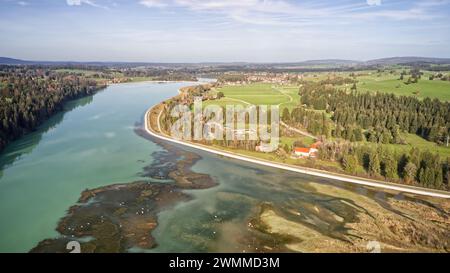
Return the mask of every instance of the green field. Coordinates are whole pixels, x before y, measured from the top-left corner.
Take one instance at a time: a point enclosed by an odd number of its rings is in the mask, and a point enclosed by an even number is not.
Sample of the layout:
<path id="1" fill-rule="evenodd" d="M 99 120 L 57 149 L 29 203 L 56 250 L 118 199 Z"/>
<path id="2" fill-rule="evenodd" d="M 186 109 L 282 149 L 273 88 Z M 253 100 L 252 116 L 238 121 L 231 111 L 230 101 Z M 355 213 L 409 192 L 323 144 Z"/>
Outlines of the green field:
<path id="1" fill-rule="evenodd" d="M 281 136 L 280 139 L 280 143 L 281 147 L 283 147 L 287 144 L 289 147 L 293 147 L 293 145 L 296 141 L 300 141 L 304 143 L 306 148 L 307 147 L 308 147 L 314 143 L 316 141 L 312 138 L 304 136 L 300 137 L 291 137 Z"/>
<path id="2" fill-rule="evenodd" d="M 204 106 L 213 104 L 225 107 L 227 105 L 239 105 L 246 106 L 250 104 L 255 105 L 279 105 L 281 110 L 285 107 L 291 110 L 299 104 L 300 98 L 298 94 L 299 87 L 295 86 L 279 86 L 271 84 L 259 83 L 254 84 L 235 86 L 226 86 L 213 91 L 216 92 L 223 92 L 225 97 L 219 100 L 204 101 Z M 450 83 L 438 80 L 432 81 L 428 79 L 430 73 L 425 72 L 420 81 L 416 84 L 405 85 L 402 81 L 398 80 L 400 72 L 391 73 L 387 72 L 379 73 L 375 71 L 364 71 L 358 74 L 358 90 L 373 92 L 377 91 L 393 93 L 399 95 L 414 95 L 413 92 L 420 91 L 416 95 L 420 98 L 428 97 L 437 98 L 450 101 Z M 383 146 L 391 148 L 393 150 L 404 153 L 408 153 L 412 147 L 417 147 L 424 151 L 429 151 L 440 154 L 443 159 L 450 156 L 450 148 L 438 145 L 413 134 L 403 134 L 408 145 L 390 144 L 383 144 Z M 312 143 L 313 139 L 303 138 L 292 138 L 281 136 L 281 142 L 282 148 L 286 144 L 291 147 L 296 140 L 302 140 L 306 145 Z M 327 73 L 320 73 L 313 78 L 325 79 L 332 74 Z M 348 77 L 348 73 L 336 73 L 335 76 Z M 351 88 L 348 84 L 345 88 Z M 405 75 L 405 80 L 409 77 Z M 369 145 L 378 145 L 369 143 Z"/>
<path id="3" fill-rule="evenodd" d="M 357 87 L 359 91 L 377 92 L 392 93 L 397 95 L 414 96 L 420 98 L 424 98 L 428 97 L 433 98 L 437 98 L 444 101 L 450 101 L 450 82 L 446 81 L 436 80 L 431 81 L 428 79 L 429 73 L 425 73 L 419 81 L 418 83 L 406 85 L 404 82 L 408 79 L 409 76 L 405 76 L 403 81 L 399 80 L 399 73 L 392 74 L 384 73 L 379 74 L 375 72 L 372 74 L 357 77 L 358 82 Z"/>
<path id="4" fill-rule="evenodd" d="M 289 96 L 289 101 L 285 103 L 280 104 L 280 109 L 288 108 L 290 111 L 294 108 L 298 106 L 300 103 L 299 87 L 297 86 L 278 86 L 274 88 L 280 92 L 288 96 Z"/>
<path id="5" fill-rule="evenodd" d="M 225 108 L 228 105 L 239 105 L 244 106 L 248 105 L 248 104 L 229 98 L 225 97 L 219 100 L 213 100 L 203 101 L 203 107 L 205 107 L 211 105 L 218 105 Z"/>
<path id="6" fill-rule="evenodd" d="M 379 72 L 375 70 L 358 71 L 352 72 L 357 75 L 357 87 L 359 91 L 368 92 L 377 92 L 392 93 L 397 95 L 412 96 L 418 97 L 420 99 L 428 97 L 433 98 L 437 98 L 444 101 L 450 101 L 450 82 L 437 79 L 430 81 L 429 76 L 436 74 L 435 72 L 425 71 L 421 71 L 423 74 L 418 83 L 412 84 L 404 84 L 410 76 L 405 74 L 403 81 L 399 80 L 401 71 L 408 71 L 408 68 L 399 67 L 394 70 L 394 74 L 389 72 L 391 71 Z M 318 72 L 316 73 L 308 73 L 304 74 L 304 80 L 316 82 L 325 80 L 331 77 L 341 77 L 346 78 L 350 77 L 350 72 Z M 349 84 L 343 87 L 349 90 L 353 86 Z"/>
<path id="7" fill-rule="evenodd" d="M 260 83 L 256 84 L 253 84 L 237 86 L 226 86 L 218 89 L 217 92 L 224 92 L 225 97 L 219 100 L 211 101 L 208 102 L 204 105 L 216 104 L 222 106 L 230 104 L 237 105 L 279 105 L 281 109 L 287 107 L 290 109 L 294 108 L 299 102 L 298 87 L 294 86 L 276 86 L 271 84 Z"/>
<path id="8" fill-rule="evenodd" d="M 424 139 L 419 136 L 412 134 L 402 134 L 405 139 L 408 145 L 392 144 L 380 144 L 384 147 L 390 148 L 393 151 L 397 151 L 403 153 L 407 153 L 414 147 L 419 148 L 422 152 L 426 151 L 430 151 L 430 152 L 439 154 L 444 161 L 448 157 L 450 157 L 450 147 L 440 146 L 433 142 L 430 142 Z M 379 144 L 371 143 L 366 143 L 375 147 Z"/>

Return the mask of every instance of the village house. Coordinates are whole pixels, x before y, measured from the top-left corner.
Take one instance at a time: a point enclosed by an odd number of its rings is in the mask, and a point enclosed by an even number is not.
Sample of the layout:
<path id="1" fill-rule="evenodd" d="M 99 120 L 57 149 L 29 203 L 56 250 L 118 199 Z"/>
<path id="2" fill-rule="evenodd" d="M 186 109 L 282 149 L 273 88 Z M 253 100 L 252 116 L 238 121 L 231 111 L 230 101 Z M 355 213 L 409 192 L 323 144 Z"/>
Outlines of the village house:
<path id="1" fill-rule="evenodd" d="M 303 75 L 290 73 L 275 73 L 261 72 L 256 73 L 247 73 L 239 74 L 246 77 L 245 79 L 237 81 L 227 82 L 227 85 L 234 86 L 238 86 L 246 84 L 257 83 L 267 83 L 281 85 L 289 85 L 293 81 L 303 80 Z"/>
<path id="2" fill-rule="evenodd" d="M 294 148 L 294 155 L 298 157 L 304 158 L 308 157 L 312 157 L 312 153 L 310 148 Z"/>
<path id="3" fill-rule="evenodd" d="M 294 150 L 294 154 L 296 157 L 305 158 L 316 158 L 319 150 L 318 149 L 321 144 L 321 142 L 317 142 L 313 144 L 308 148 L 295 148 Z"/>

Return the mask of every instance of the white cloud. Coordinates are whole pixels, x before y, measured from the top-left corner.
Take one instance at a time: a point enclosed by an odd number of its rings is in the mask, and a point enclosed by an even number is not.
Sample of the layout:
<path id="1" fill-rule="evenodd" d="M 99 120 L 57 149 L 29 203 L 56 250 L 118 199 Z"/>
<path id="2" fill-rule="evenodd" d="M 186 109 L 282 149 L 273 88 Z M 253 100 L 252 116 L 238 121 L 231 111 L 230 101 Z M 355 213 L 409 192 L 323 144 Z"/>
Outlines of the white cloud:
<path id="1" fill-rule="evenodd" d="M 82 0 L 66 0 L 66 1 L 69 6 L 73 6 L 77 5 L 77 6 L 82 4 Z"/>
<path id="2" fill-rule="evenodd" d="M 367 4 L 371 6 L 380 6 L 382 3 L 382 1 L 380 0 L 367 0 Z"/>
<path id="3" fill-rule="evenodd" d="M 434 9 L 437 6 L 448 4 L 450 0 L 430 0 L 426 3 L 420 2 L 415 2 L 406 4 L 401 8 L 392 8 L 392 5 L 383 5 L 383 9 L 372 9 L 372 6 L 382 6 L 383 0 L 368 0 L 345 5 L 341 4 L 330 4 L 330 2 L 318 1 L 307 1 L 269 0 L 140 0 L 140 4 L 150 8 L 168 8 L 173 7 L 184 8 L 192 11 L 213 13 L 228 17 L 231 21 L 247 24 L 273 26 L 286 26 L 299 27 L 315 25 L 331 25 L 332 21 L 350 24 L 356 20 L 364 19 L 369 20 L 386 19 L 395 21 L 408 20 L 429 20 L 439 16 Z"/>
<path id="4" fill-rule="evenodd" d="M 218 11 L 230 13 L 247 11 L 248 12 L 273 13 L 290 14 L 300 12 L 299 5 L 293 5 L 285 1 L 281 0 L 174 0 L 175 4 L 194 10 Z"/>
<path id="5" fill-rule="evenodd" d="M 257 0 L 174 0 L 179 5 L 188 7 L 192 9 L 203 10 L 213 10 L 222 9 L 239 8 L 246 9 L 253 8 L 261 4 L 261 1 Z"/>
<path id="6" fill-rule="evenodd" d="M 155 7 L 159 8 L 166 7 L 167 5 L 167 3 L 161 0 L 141 0 L 140 3 L 141 4 L 145 6 L 150 8 Z"/>
<path id="7" fill-rule="evenodd" d="M 66 0 L 67 5 L 72 6 L 81 6 L 82 4 L 86 4 L 94 7 L 107 9 L 107 7 L 105 6 L 99 5 L 93 1 L 91 0 Z"/>
<path id="8" fill-rule="evenodd" d="M 255 11 L 271 13 L 282 13 L 289 12 L 296 8 L 296 7 L 283 0 L 141 0 L 140 3 L 148 7 L 162 7 L 175 6 L 182 7 L 197 11 L 217 11 L 222 12 L 245 11 Z"/>
<path id="9" fill-rule="evenodd" d="M 237 22 L 258 25 L 270 25 L 277 26 L 298 25 L 299 21 L 306 21 L 306 18 L 323 17 L 329 16 L 332 12 L 332 10 L 317 9 L 299 4 L 293 4 L 287 1 L 281 0 L 163 0 L 141 0 L 140 4 L 144 5 L 150 8 L 181 7 L 192 11 L 217 13 L 225 16 Z"/>

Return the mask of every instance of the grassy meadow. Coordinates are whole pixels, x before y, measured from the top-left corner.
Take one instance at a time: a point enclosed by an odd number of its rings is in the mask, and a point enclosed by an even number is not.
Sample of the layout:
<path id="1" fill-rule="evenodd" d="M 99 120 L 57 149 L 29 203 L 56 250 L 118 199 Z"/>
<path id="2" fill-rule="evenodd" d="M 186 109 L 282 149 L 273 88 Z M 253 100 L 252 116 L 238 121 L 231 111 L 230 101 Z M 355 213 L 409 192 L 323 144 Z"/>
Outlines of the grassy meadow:
<path id="1" fill-rule="evenodd" d="M 422 151 L 429 151 L 433 153 L 439 154 L 444 161 L 450 156 L 450 147 L 440 146 L 433 142 L 428 141 L 424 139 L 419 136 L 412 134 L 406 134 L 406 133 L 402 135 L 406 141 L 407 145 L 393 144 L 380 144 L 366 143 L 374 146 L 381 145 L 394 151 L 401 153 L 407 153 L 414 147 L 418 148 Z"/>
<path id="2" fill-rule="evenodd" d="M 300 141 L 305 145 L 303 146 L 308 147 L 314 143 L 315 143 L 315 139 L 306 136 L 296 137 L 291 137 L 281 136 L 280 139 L 280 143 L 281 147 L 284 147 L 286 144 L 290 147 L 294 147 L 293 146 L 296 141 Z"/>
<path id="3" fill-rule="evenodd" d="M 410 71 L 406 68 L 399 67 L 394 70 L 388 70 L 383 72 L 379 72 L 375 70 L 359 71 L 352 73 L 356 74 L 357 86 L 358 91 L 367 92 L 377 92 L 392 93 L 401 96 L 414 96 L 420 99 L 428 98 L 436 98 L 443 101 L 450 101 L 450 81 L 443 81 L 439 79 L 429 80 L 429 77 L 437 72 L 421 71 L 423 74 L 418 83 L 405 84 L 405 83 L 411 75 L 405 75 L 403 80 L 399 80 L 402 71 Z M 326 79 L 330 77 L 350 77 L 351 72 L 319 72 L 315 73 L 308 73 L 304 74 L 304 80 L 309 81 L 318 82 Z M 349 90 L 353 86 L 349 84 L 343 87 Z M 442 73 L 445 75 L 449 73 Z"/>
<path id="4" fill-rule="evenodd" d="M 212 104 L 223 106 L 230 105 L 240 105 L 244 106 L 249 105 L 279 105 L 281 109 L 287 108 L 291 109 L 298 105 L 300 100 L 298 93 L 299 87 L 293 86 L 279 86 L 263 83 L 254 84 L 235 86 L 227 86 L 219 88 L 214 92 L 223 92 L 225 97 L 219 100 L 209 101 L 204 104 L 206 106 Z"/>
<path id="5" fill-rule="evenodd" d="M 417 83 L 409 84 L 408 85 L 404 83 L 408 78 L 410 76 L 405 76 L 403 81 L 399 79 L 399 73 L 392 74 L 388 73 L 375 73 L 357 77 L 358 82 L 357 87 L 359 91 L 392 93 L 397 95 L 410 96 L 415 96 L 421 99 L 428 97 L 450 102 L 450 81 L 433 80 L 429 80 L 429 73 L 425 73 Z"/>
<path id="6" fill-rule="evenodd" d="M 393 93 L 397 95 L 416 96 L 420 98 L 428 97 L 437 98 L 441 100 L 450 100 L 450 82 L 446 82 L 438 80 L 431 81 L 427 78 L 432 74 L 426 71 L 417 84 L 411 84 L 407 85 L 399 80 L 401 69 L 393 73 L 372 71 L 365 71 L 357 73 L 357 78 L 358 82 L 357 86 L 359 91 Z M 289 86 L 285 86 L 262 83 L 257 83 L 253 84 L 232 86 L 227 86 L 214 90 L 214 92 L 223 92 L 225 97 L 219 100 L 208 101 L 204 102 L 204 106 L 213 104 L 223 106 L 230 105 L 239 105 L 246 106 L 250 104 L 257 105 L 279 105 L 281 110 L 286 107 L 290 110 L 299 105 L 300 99 L 298 92 L 299 87 L 293 85 Z M 409 152 L 413 146 L 439 154 L 444 158 L 450 157 L 450 148 L 428 141 L 416 135 L 410 134 L 403 135 L 407 143 L 406 145 L 392 144 L 382 144 L 382 145 L 398 152 Z M 349 73 L 328 73 L 310 74 L 304 79 L 317 81 L 326 79 L 332 75 L 344 77 L 348 77 Z M 286 143 L 290 148 L 296 140 L 300 140 L 307 144 L 311 144 L 314 140 L 302 137 L 300 138 L 291 138 L 282 136 L 280 140 L 283 148 Z M 404 81 L 408 79 L 409 76 L 405 76 Z M 344 88 L 352 88 L 349 85 Z M 376 146 L 378 144 L 368 144 Z"/>

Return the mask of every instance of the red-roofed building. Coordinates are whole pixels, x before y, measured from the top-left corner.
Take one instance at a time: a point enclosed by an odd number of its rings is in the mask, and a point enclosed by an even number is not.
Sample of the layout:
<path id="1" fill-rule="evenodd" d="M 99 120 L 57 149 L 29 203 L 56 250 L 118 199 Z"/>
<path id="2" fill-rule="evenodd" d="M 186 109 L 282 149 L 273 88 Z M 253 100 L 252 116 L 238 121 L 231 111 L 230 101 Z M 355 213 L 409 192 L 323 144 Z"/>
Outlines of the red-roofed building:
<path id="1" fill-rule="evenodd" d="M 294 149 L 294 153 L 296 156 L 303 157 L 310 157 L 311 155 L 311 149 L 309 148 L 296 148 Z"/>
<path id="2" fill-rule="evenodd" d="M 318 148 L 321 144 L 321 142 L 316 142 L 309 148 L 295 148 L 294 151 L 294 155 L 300 157 L 307 157 L 314 158 L 316 157 L 318 152 Z"/>

